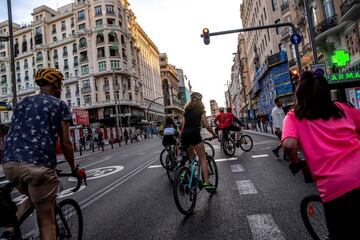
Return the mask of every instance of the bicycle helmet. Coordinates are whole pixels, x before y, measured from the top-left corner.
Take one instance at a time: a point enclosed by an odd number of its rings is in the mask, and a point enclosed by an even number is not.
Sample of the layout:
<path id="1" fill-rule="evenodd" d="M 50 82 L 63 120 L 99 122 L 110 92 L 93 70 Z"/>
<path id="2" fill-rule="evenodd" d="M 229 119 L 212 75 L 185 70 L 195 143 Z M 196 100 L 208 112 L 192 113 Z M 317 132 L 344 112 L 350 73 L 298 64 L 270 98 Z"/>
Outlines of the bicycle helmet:
<path id="1" fill-rule="evenodd" d="M 202 96 L 201 93 L 197 92 L 193 92 L 191 95 L 191 100 L 195 101 L 199 101 L 202 100 Z"/>
<path id="2" fill-rule="evenodd" d="M 36 81 L 37 85 L 42 86 L 49 84 L 53 84 L 58 81 L 62 81 L 64 78 L 63 74 L 57 69 L 53 68 L 44 68 L 38 70 L 35 75 L 35 83 Z"/>
<path id="3" fill-rule="evenodd" d="M 219 112 L 224 112 L 224 108 L 222 107 L 220 107 L 219 110 Z"/>

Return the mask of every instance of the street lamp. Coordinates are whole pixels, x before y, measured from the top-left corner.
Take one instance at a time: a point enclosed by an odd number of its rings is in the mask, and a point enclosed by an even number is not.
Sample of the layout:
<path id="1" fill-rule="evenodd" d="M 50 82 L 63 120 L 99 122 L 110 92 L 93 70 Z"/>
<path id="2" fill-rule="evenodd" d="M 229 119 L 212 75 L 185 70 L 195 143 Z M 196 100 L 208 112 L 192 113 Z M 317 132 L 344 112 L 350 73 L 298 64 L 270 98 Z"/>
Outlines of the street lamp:
<path id="1" fill-rule="evenodd" d="M 13 101 L 13 107 L 15 108 L 17 104 L 17 92 L 16 88 L 15 71 L 15 59 L 14 61 L 15 55 L 14 45 L 13 26 L 12 15 L 11 0 L 7 0 L 8 14 L 9 31 L 10 49 L 10 58 L 11 78 L 12 87 Z"/>
<path id="2" fill-rule="evenodd" d="M 116 133 L 119 138 L 119 146 L 121 146 L 120 136 L 119 131 L 119 108 L 118 110 L 119 105 L 118 100 L 116 87 L 115 82 L 115 70 L 119 70 L 120 69 L 115 69 L 115 66 L 113 69 L 113 76 L 112 74 L 113 82 L 113 89 L 115 101 L 115 106 L 116 122 Z M 121 125 L 121 133 L 122 131 L 122 123 Z"/>

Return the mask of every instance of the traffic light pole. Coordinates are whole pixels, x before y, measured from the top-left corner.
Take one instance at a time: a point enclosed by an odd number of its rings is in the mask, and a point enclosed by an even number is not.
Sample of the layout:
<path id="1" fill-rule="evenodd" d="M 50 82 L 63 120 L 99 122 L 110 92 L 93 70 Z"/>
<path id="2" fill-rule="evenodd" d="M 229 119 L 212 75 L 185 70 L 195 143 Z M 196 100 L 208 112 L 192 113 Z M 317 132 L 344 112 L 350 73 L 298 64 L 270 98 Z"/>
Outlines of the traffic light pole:
<path id="1" fill-rule="evenodd" d="M 13 26 L 12 15 L 11 0 L 7 0 L 8 14 L 9 31 L 10 49 L 10 60 L 11 78 L 12 88 L 13 102 L 13 106 L 14 110 L 17 104 L 17 92 L 16 88 L 15 69 L 15 54 L 14 45 Z"/>
<path id="2" fill-rule="evenodd" d="M 265 25 L 254 27 L 238 29 L 233 30 L 214 32 L 210 32 L 206 27 L 204 30 L 206 29 L 205 33 L 204 31 L 202 32 L 206 34 L 205 39 L 203 34 L 201 34 L 202 39 L 203 37 L 204 39 L 204 43 L 209 45 L 210 41 L 209 36 L 215 36 L 228 34 L 244 32 L 253 31 L 257 30 L 273 28 L 284 27 L 291 27 L 292 31 L 293 34 L 297 32 L 295 27 L 294 24 L 290 23 L 291 22 L 287 22 L 285 23 L 273 24 L 269 25 Z M 299 71 L 300 73 L 302 69 L 300 57 L 298 46 L 297 44 L 293 44 L 295 45 L 295 50 L 296 60 Z"/>

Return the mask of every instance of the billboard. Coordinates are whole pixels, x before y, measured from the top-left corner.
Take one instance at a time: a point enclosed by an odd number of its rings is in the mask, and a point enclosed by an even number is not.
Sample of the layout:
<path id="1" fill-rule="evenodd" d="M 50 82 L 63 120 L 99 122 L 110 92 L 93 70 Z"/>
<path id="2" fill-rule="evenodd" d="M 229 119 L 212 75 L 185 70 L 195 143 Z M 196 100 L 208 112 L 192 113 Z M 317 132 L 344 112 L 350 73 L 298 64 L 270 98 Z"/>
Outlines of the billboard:
<path id="1" fill-rule="evenodd" d="M 75 113 L 75 123 L 78 125 L 89 125 L 89 114 L 87 110 L 79 109 L 74 109 Z"/>

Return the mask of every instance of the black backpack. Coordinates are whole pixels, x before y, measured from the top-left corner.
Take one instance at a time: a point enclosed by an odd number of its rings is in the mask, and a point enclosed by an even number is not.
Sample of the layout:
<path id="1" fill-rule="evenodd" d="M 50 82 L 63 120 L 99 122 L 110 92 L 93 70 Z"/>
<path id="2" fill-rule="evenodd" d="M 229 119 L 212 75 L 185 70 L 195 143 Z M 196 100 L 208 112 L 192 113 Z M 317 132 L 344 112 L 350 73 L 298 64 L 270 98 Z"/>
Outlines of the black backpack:
<path id="1" fill-rule="evenodd" d="M 17 212 L 17 208 L 16 204 L 12 201 L 11 196 L 11 192 L 13 188 L 13 184 L 6 184 L 6 185 L 0 188 L 0 227 L 4 227 L 10 225 L 15 226 L 17 222 L 16 213 Z"/>

